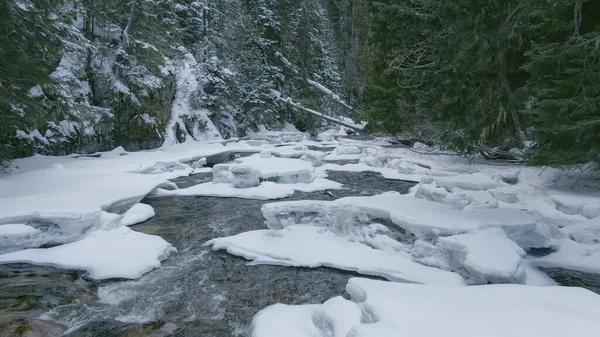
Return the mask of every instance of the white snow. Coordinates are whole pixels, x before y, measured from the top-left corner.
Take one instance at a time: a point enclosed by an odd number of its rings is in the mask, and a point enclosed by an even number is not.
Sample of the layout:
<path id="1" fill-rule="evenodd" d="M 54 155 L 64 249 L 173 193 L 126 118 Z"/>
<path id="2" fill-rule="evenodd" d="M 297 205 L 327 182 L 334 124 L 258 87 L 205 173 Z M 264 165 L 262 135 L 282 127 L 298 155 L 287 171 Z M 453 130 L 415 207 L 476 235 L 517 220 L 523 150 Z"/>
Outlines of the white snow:
<path id="1" fill-rule="evenodd" d="M 581 243 L 568 239 L 561 239 L 555 241 L 555 248 L 557 251 L 546 256 L 537 258 L 530 259 L 533 265 L 543 267 L 554 267 L 577 270 L 585 272 L 600 274 L 600 244 L 589 244 Z"/>
<path id="2" fill-rule="evenodd" d="M 0 238 L 7 238 L 25 236 L 32 235 L 38 233 L 38 230 L 33 227 L 23 224 L 7 224 L 3 225 L 0 225 Z"/>
<path id="3" fill-rule="evenodd" d="M 31 249 L 0 255 L 0 263 L 13 263 L 22 262 L 52 266 L 69 269 L 82 269 L 88 271 L 91 278 L 96 279 L 125 278 L 134 279 L 155 268 L 160 267 L 160 262 L 168 257 L 175 249 L 167 242 L 160 237 L 136 232 L 126 227 L 121 227 L 110 231 L 100 230 L 91 233 L 85 238 L 79 241 L 47 249 Z"/>
<path id="4" fill-rule="evenodd" d="M 449 191 L 451 191 L 455 188 L 459 188 L 465 190 L 487 190 L 502 186 L 502 182 L 495 179 L 488 174 L 480 173 L 475 173 L 473 174 L 463 174 L 454 176 L 446 177 L 440 177 L 435 180 L 438 186 L 444 188 Z"/>
<path id="5" fill-rule="evenodd" d="M 452 270 L 459 270 L 464 268 L 468 277 L 478 283 L 492 282 L 493 283 L 522 283 L 525 279 L 525 275 L 521 267 L 522 259 L 526 254 L 524 250 L 515 243 L 507 238 L 505 233 L 500 229 L 494 228 L 476 232 L 471 234 L 463 234 L 447 237 L 442 237 L 438 239 L 437 245 L 448 252 L 450 265 Z"/>
<path id="6" fill-rule="evenodd" d="M 197 109 L 193 108 L 191 103 L 193 95 L 201 89 L 201 84 L 198 80 L 198 62 L 191 53 L 186 53 L 181 63 L 170 67 L 176 75 L 176 94 L 171 109 L 171 117 L 166 128 L 165 141 L 168 144 L 174 144 L 178 142 L 177 134 L 175 136 L 175 129 L 177 125 L 180 131 L 185 133 L 187 137 L 185 141 L 192 140 L 196 141 L 205 140 L 222 140 L 222 137 L 218 129 L 208 116 L 209 111 L 205 109 Z M 186 126 L 184 120 L 185 116 L 195 121 L 190 131 Z"/>
<path id="7" fill-rule="evenodd" d="M 342 336 L 365 337 L 393 337 L 400 336 L 423 337 L 453 337 L 476 336 L 496 337 L 517 336 L 542 337 L 595 336 L 600 329 L 600 296 L 580 288 L 558 287 L 537 287 L 518 285 L 493 285 L 462 287 L 451 287 L 397 283 L 355 278 L 351 278 L 345 288 L 352 300 L 336 297 L 320 305 L 309 305 L 287 306 L 276 304 L 261 311 L 254 317 L 251 327 L 251 337 L 280 337 L 293 332 L 293 337 Z"/>
<path id="8" fill-rule="evenodd" d="M 64 244 L 50 249 L 57 249 L 64 246 L 94 243 L 93 237 L 98 230 L 113 232 L 121 227 L 147 220 L 154 212 L 149 206 L 136 204 L 159 186 L 177 188 L 168 179 L 189 175 L 206 162 L 203 158 L 224 153 L 251 151 L 257 152 L 246 144 L 229 143 L 225 145 L 218 143 L 205 143 L 200 146 L 191 143 L 172 146 L 167 145 L 155 150 L 130 153 L 120 148 L 107 152 L 98 153 L 91 156 L 34 156 L 13 161 L 7 170 L 0 173 L 0 225 L 17 223 L 29 226 L 38 232 L 34 235 L 25 235 L 0 238 L 0 253 L 18 254 L 18 250 L 39 247 L 46 244 Z M 60 259 L 61 255 L 45 255 L 46 249 L 39 249 L 37 254 L 47 256 L 47 261 L 32 257 L 29 261 L 59 266 L 75 264 L 62 264 L 60 260 L 53 263 L 52 258 Z M 105 240 L 106 250 L 113 244 L 110 240 Z M 119 264 L 115 262 L 114 269 L 118 270 Z M 80 265 L 86 270 L 88 265 Z M 126 238 L 136 238 L 132 235 Z"/>
<path id="9" fill-rule="evenodd" d="M 312 181 L 315 170 L 311 163 L 300 159 L 284 158 L 279 158 L 269 157 L 265 158 L 258 155 L 253 155 L 249 157 L 237 159 L 233 167 L 237 165 L 243 165 L 260 172 L 260 179 L 276 181 L 282 183 L 296 183 L 301 182 L 308 183 Z"/>
<path id="10" fill-rule="evenodd" d="M 459 211 L 447 205 L 419 199 L 406 195 L 401 195 L 395 191 L 369 197 L 351 197 L 343 198 L 332 201 L 311 201 L 307 200 L 283 202 L 266 204 L 262 207 L 262 211 L 267 221 L 269 228 L 282 228 L 290 224 L 295 224 L 301 219 L 311 218 L 311 222 L 324 226 L 336 226 L 336 217 L 340 214 L 344 214 L 344 219 L 354 216 L 358 219 L 366 217 L 367 221 L 379 218 L 388 219 L 398 226 L 407 230 L 421 238 L 429 238 L 444 235 L 460 234 L 493 227 L 502 228 L 511 239 L 524 248 L 548 246 L 550 233 L 538 213 L 507 209 L 480 209 L 465 211 Z"/>
<path id="11" fill-rule="evenodd" d="M 459 275 L 434 268 L 427 267 L 412 261 L 407 254 L 378 250 L 357 242 L 352 242 L 330 232 L 314 226 L 293 225 L 281 230 L 260 230 L 247 232 L 230 237 L 213 239 L 206 243 L 216 250 L 223 249 L 234 255 L 241 256 L 252 261 L 251 264 L 269 264 L 312 268 L 323 266 L 353 271 L 363 274 L 381 276 L 391 280 L 423 283 L 430 284 L 463 285 L 464 281 Z"/>
<path id="12" fill-rule="evenodd" d="M 280 184 L 269 181 L 264 181 L 257 186 L 245 188 L 237 188 L 228 183 L 219 183 L 209 182 L 200 184 L 187 188 L 179 189 L 170 191 L 162 189 L 158 189 L 154 196 L 202 196 L 225 197 L 265 200 L 279 199 L 293 195 L 294 191 L 313 192 L 323 190 L 343 189 L 342 184 L 337 182 L 322 178 L 318 178 L 310 183 L 300 183 Z"/>
<path id="13" fill-rule="evenodd" d="M 567 226 L 562 228 L 562 232 L 564 233 L 573 240 L 580 243 L 589 244 L 600 244 L 600 218 L 596 218 L 579 223 Z"/>
<path id="14" fill-rule="evenodd" d="M 128 210 L 123 214 L 123 218 L 121 219 L 121 223 L 125 226 L 129 226 L 137 224 L 145 221 L 155 216 L 155 210 L 149 205 L 140 203 L 135 205 Z"/>

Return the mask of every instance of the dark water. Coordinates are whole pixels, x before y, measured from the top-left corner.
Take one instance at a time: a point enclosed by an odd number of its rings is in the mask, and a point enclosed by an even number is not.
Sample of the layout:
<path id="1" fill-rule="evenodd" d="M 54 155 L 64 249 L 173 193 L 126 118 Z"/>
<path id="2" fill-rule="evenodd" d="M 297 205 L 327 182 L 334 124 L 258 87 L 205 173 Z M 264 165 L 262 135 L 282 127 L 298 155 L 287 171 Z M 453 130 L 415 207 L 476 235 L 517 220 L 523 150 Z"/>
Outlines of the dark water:
<path id="1" fill-rule="evenodd" d="M 246 336 L 252 317 L 260 310 L 274 303 L 299 304 L 320 303 L 334 296 L 343 295 L 347 280 L 356 274 L 325 268 L 308 269 L 271 266 L 247 266 L 245 260 L 225 253 L 212 251 L 202 245 L 212 238 L 232 235 L 251 230 L 266 228 L 260 208 L 266 201 L 230 198 L 194 197 L 167 197 L 142 201 L 154 207 L 157 215 L 145 223 L 133 226 L 134 230 L 161 236 L 177 248 L 179 252 L 163 262 L 163 266 L 137 280 L 93 282 L 82 279 L 78 272 L 26 265 L 0 265 L 0 317 L 36 317 L 43 313 L 42 318 L 76 327 L 69 336 L 194 336 Z M 377 173 L 330 172 L 328 178 L 343 183 L 347 189 L 309 193 L 297 193 L 285 200 L 315 199 L 327 200 L 356 195 L 373 195 L 388 191 L 406 193 L 413 183 L 384 179 Z M 573 273 L 562 270 L 546 270 L 563 285 L 583 286 L 598 292 L 600 278 L 596 275 Z M 174 180 L 179 187 L 186 187 L 211 180 L 211 174 L 200 174 Z"/>
<path id="2" fill-rule="evenodd" d="M 571 270 L 567 270 L 559 268 L 542 268 L 540 269 L 553 279 L 559 284 L 565 286 L 582 287 L 594 292 L 600 295 L 600 275 L 596 274 L 582 272 Z"/>

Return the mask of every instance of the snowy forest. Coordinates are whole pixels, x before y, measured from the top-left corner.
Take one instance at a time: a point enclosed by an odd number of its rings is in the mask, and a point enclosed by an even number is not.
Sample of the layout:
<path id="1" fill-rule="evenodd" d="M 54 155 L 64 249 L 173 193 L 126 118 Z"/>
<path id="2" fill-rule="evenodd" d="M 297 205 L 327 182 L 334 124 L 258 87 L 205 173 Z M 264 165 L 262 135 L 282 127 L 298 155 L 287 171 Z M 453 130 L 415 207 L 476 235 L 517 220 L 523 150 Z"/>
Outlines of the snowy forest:
<path id="1" fill-rule="evenodd" d="M 492 158 L 512 158 L 538 164 L 565 165 L 600 161 L 600 2 L 583 0 L 555 1 L 539 0 L 481 1 L 474 5 L 469 1 L 263 0 L 211 0 L 202 2 L 188 0 L 122 1 L 2 0 L 0 27 L 0 157 L 7 159 L 37 154 L 60 154 L 92 152 L 122 146 L 129 150 L 156 148 L 165 142 L 240 137 L 262 125 L 275 130 L 287 121 L 301 130 L 314 132 L 323 126 L 322 119 L 303 110 L 300 106 L 331 116 L 350 116 L 356 120 L 368 122 L 367 132 L 415 139 L 466 154 L 483 153 Z"/>

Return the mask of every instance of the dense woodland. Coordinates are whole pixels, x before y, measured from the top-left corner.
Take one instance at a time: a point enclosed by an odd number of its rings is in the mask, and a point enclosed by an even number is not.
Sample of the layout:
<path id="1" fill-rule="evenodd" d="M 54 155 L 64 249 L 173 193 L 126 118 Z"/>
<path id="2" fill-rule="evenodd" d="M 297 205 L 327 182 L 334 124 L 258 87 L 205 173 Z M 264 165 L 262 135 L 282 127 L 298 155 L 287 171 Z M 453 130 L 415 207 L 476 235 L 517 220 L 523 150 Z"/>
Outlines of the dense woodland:
<path id="1" fill-rule="evenodd" d="M 60 154 L 106 150 L 119 145 L 131 150 L 159 147 L 171 132 L 177 142 L 196 140 L 205 125 L 201 117 L 208 116 L 223 137 L 240 137 L 261 124 L 275 128 L 287 121 L 308 132 L 325 126 L 321 120 L 296 108 L 290 101 L 333 116 L 350 115 L 355 119 L 369 121 L 367 132 L 416 139 L 466 154 L 483 153 L 492 157 L 521 157 L 535 164 L 568 165 L 600 161 L 600 0 L 481 0 L 406 0 L 384 1 L 350 0 L 136 0 L 128 1 L 106 0 L 0 0 L 0 119 L 0 157 L 7 159 L 38 153 Z M 190 110 L 175 117 L 179 122 L 171 125 L 173 103 L 178 94 L 178 77 L 193 76 L 200 85 L 189 96 Z M 188 59 L 188 72 L 183 73 L 179 64 Z M 318 88 L 325 87 L 338 95 L 329 95 Z"/>

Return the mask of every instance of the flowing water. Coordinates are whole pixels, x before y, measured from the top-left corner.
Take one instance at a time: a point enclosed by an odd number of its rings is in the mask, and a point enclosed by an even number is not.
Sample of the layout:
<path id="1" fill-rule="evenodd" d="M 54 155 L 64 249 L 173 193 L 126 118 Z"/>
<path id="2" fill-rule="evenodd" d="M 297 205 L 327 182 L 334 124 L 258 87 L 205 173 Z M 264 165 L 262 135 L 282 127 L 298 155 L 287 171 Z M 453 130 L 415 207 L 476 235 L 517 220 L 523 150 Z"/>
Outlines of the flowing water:
<path id="1" fill-rule="evenodd" d="M 98 282 L 86 281 L 76 271 L 60 271 L 52 268 L 17 264 L 0 266 L 0 318 L 17 314 L 26 317 L 36 317 L 43 313 L 42 318 L 72 326 L 69 336 L 206 336 L 247 336 L 251 319 L 258 311 L 274 303 L 298 304 L 321 303 L 334 296 L 343 295 L 346 281 L 355 274 L 328 268 L 297 268 L 274 266 L 248 266 L 244 259 L 203 247 L 204 243 L 212 238 L 233 235 L 246 231 L 266 228 L 260 208 L 266 201 L 231 198 L 196 197 L 170 197 L 143 200 L 156 209 L 156 216 L 148 221 L 131 228 L 138 231 L 161 236 L 179 250 L 164 262 L 163 266 L 134 281 L 120 280 Z M 358 173 L 330 172 L 328 178 L 344 184 L 345 190 L 308 193 L 297 193 L 285 200 L 315 199 L 326 200 L 356 195 L 373 195 L 388 191 L 406 193 L 413 183 L 385 179 L 375 173 Z M 562 284 L 584 286 L 598 292 L 598 283 L 594 281 L 594 276 L 575 274 L 562 270 L 550 270 Z M 212 180 L 210 174 L 200 174 L 173 180 L 181 188 Z"/>
<path id="2" fill-rule="evenodd" d="M 274 266 L 247 266 L 246 260 L 221 252 L 215 252 L 201 245 L 212 238 L 232 235 L 251 230 L 266 228 L 260 208 L 266 201 L 231 198 L 196 197 L 170 197 L 143 200 L 155 208 L 156 216 L 145 223 L 133 226 L 134 230 L 161 236 L 177 248 L 179 252 L 163 262 L 163 266 L 137 280 L 100 282 L 96 284 L 99 301 L 75 299 L 70 303 L 56 306 L 42 317 L 78 328 L 69 335 L 76 336 L 158 336 L 165 335 L 160 329 L 166 321 L 177 325 L 176 336 L 246 336 L 252 316 L 270 304 L 279 303 L 293 304 L 320 303 L 334 296 L 342 295 L 348 279 L 356 274 L 328 268 L 294 268 Z M 354 195 L 372 195 L 388 191 L 406 193 L 413 183 L 383 179 L 378 173 L 361 173 L 330 172 L 328 178 L 345 184 L 345 190 L 298 193 L 284 200 L 318 199 L 327 200 Z M 211 174 L 201 174 L 174 180 L 181 188 L 211 180 Z"/>

